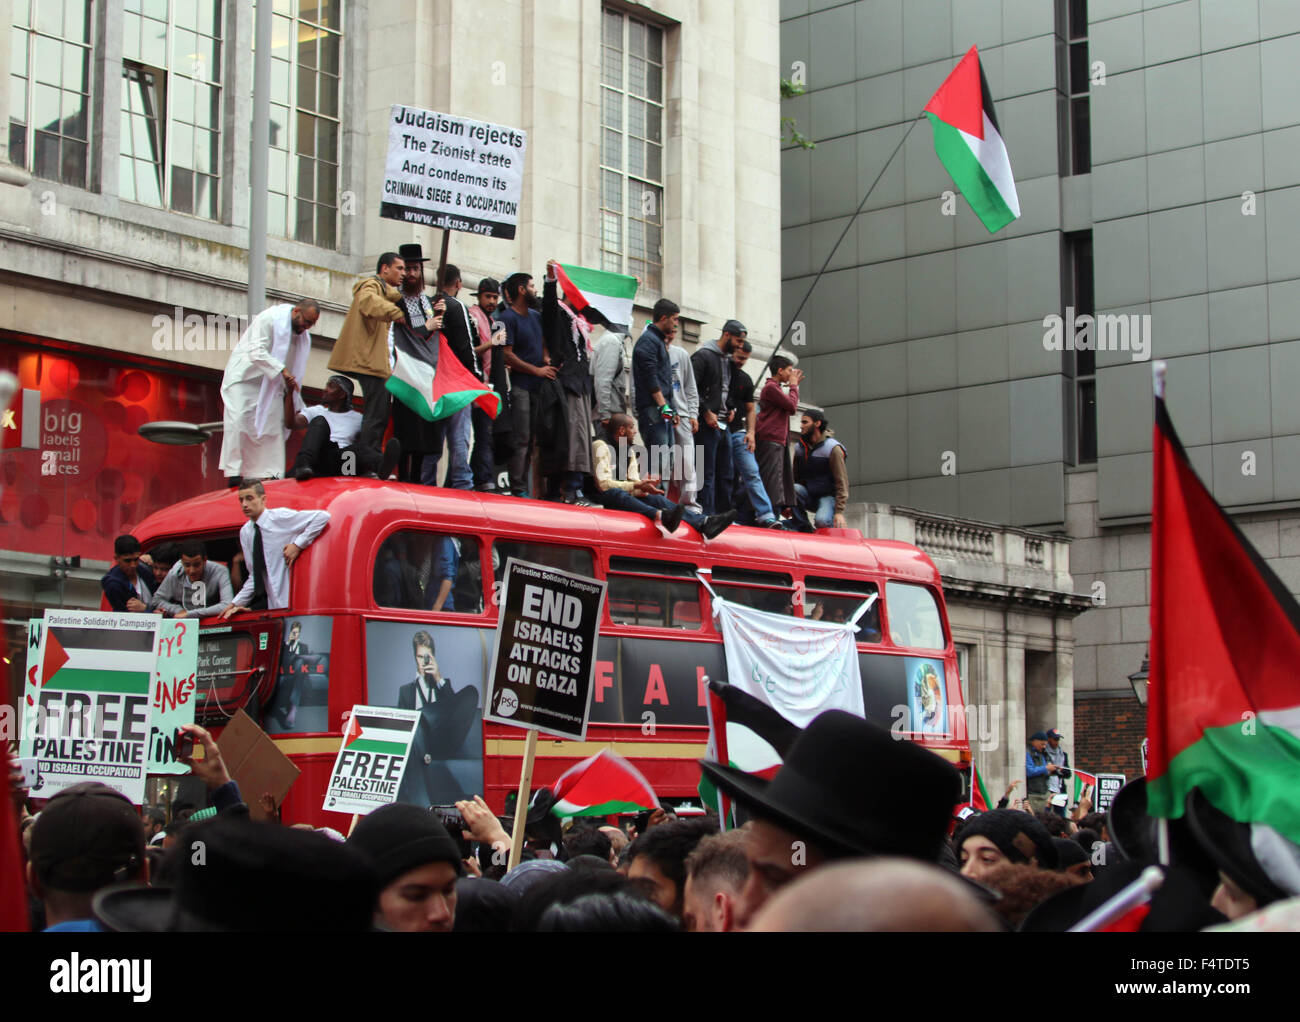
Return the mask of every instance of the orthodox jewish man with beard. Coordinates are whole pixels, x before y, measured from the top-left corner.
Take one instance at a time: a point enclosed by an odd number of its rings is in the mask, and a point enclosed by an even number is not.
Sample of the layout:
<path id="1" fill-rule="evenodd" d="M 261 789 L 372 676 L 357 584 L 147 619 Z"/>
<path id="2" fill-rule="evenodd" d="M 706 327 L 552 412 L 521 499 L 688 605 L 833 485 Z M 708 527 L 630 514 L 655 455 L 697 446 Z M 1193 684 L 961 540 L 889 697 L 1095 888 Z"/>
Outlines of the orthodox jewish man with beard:
<path id="1" fill-rule="evenodd" d="M 389 329 L 388 342 L 390 361 L 395 357 L 395 336 L 401 333 L 407 342 L 403 350 L 424 361 L 436 370 L 439 350 L 438 331 L 441 327 L 442 303 L 432 303 L 425 293 L 424 266 L 426 261 L 419 243 L 399 245 L 399 253 L 404 263 L 404 267 L 398 304 L 405 312 L 405 320 L 392 323 Z M 440 449 L 443 438 L 440 424 L 423 419 L 399 399 L 391 404 L 394 434 L 401 446 L 398 477 L 403 482 L 423 482 L 422 467 L 426 457 Z"/>
<path id="2" fill-rule="evenodd" d="M 417 671 L 416 679 L 401 686 L 398 692 L 397 709 L 420 709 L 421 715 L 399 794 L 399 801 L 423 806 L 451 804 L 467 794 L 443 761 L 456 757 L 479 713 L 477 690 L 472 685 L 455 691 L 450 682 L 441 676 L 436 657 L 434 640 L 427 631 L 421 630 L 414 634 L 412 642 Z"/>

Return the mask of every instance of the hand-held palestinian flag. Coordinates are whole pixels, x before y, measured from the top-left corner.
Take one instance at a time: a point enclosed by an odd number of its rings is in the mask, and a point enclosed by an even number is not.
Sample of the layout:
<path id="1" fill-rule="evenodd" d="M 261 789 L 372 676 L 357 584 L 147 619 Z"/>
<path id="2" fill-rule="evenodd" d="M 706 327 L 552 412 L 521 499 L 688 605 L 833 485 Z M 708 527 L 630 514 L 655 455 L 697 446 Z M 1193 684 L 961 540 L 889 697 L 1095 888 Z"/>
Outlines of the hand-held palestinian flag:
<path id="1" fill-rule="evenodd" d="M 444 335 L 437 334 L 437 358 L 433 364 L 422 350 L 420 343 L 403 323 L 397 323 L 392 327 L 397 360 L 385 385 L 390 393 L 423 419 L 433 421 L 451 416 L 473 403 L 494 419 L 500 411 L 500 396 L 468 370 L 452 352 Z"/>
<path id="2" fill-rule="evenodd" d="M 602 816 L 659 808 L 659 801 L 652 787 L 640 772 L 629 761 L 608 749 L 603 749 L 599 753 L 580 762 L 564 773 L 553 785 L 555 801 L 551 811 L 555 816 Z"/>
<path id="3" fill-rule="evenodd" d="M 986 788 L 975 764 L 972 759 L 971 767 L 972 775 L 971 802 L 972 807 L 980 811 L 987 811 L 992 808 Z"/>
<path id="4" fill-rule="evenodd" d="M 556 264 L 556 275 L 564 299 L 575 312 L 584 314 L 589 321 L 600 322 L 607 327 L 626 334 L 632 319 L 633 302 L 637 289 L 636 277 L 571 265 Z"/>
<path id="5" fill-rule="evenodd" d="M 994 233 L 1020 216 L 1020 208 L 1008 155 L 1000 133 L 990 93 L 982 69 L 976 47 L 972 46 L 926 105 L 925 111 L 933 127 L 936 152 L 955 183 L 988 231 Z"/>
<path id="6" fill-rule="evenodd" d="M 1300 606 L 1199 480 L 1177 435 L 1162 398 L 1157 397 L 1154 433 L 1154 493 L 1152 513 L 1151 635 L 1148 719 L 1149 755 L 1147 774 L 1148 810 L 1154 817 L 1181 818 L 1189 791 L 1197 786 L 1215 807 L 1237 821 L 1267 826 L 1294 842 L 1300 842 L 1300 801 L 1295 794 L 1300 771 Z"/>
<path id="7" fill-rule="evenodd" d="M 1072 768 L 1073 776 L 1073 804 L 1078 804 L 1083 794 L 1085 786 L 1091 786 L 1093 792 L 1092 796 L 1094 808 L 1096 804 L 1096 788 L 1097 782 L 1096 775 L 1082 771 L 1076 767 Z"/>

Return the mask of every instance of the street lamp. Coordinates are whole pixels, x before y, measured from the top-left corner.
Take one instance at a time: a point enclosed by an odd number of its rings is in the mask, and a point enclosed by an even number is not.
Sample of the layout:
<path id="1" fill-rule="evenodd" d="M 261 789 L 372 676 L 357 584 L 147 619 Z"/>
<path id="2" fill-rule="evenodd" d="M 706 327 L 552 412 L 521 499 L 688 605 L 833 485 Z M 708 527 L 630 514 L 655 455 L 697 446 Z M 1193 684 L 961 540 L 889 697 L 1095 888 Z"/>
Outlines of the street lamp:
<path id="1" fill-rule="evenodd" d="M 197 424 L 174 421 L 157 421 L 143 424 L 138 428 L 139 435 L 146 439 L 159 444 L 178 446 L 195 445 L 204 443 L 212 436 L 223 431 L 223 421 Z"/>
<path id="2" fill-rule="evenodd" d="M 1127 677 L 1140 704 L 1145 707 L 1148 701 L 1149 648 L 1138 670 Z"/>

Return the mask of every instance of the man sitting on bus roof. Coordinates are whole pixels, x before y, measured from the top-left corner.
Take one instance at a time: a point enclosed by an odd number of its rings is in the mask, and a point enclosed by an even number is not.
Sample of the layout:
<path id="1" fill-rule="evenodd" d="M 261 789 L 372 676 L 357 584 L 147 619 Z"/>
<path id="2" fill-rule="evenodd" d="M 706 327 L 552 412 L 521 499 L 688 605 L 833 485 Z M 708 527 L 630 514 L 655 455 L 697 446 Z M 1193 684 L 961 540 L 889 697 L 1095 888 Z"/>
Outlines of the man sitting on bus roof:
<path id="1" fill-rule="evenodd" d="M 304 407 L 301 412 L 295 412 L 286 394 L 285 420 L 291 429 L 307 431 L 290 474 L 300 482 L 319 476 L 357 475 L 357 452 L 353 451 L 364 417 L 353 408 L 354 383 L 346 376 L 334 375 L 327 380 L 321 403 Z"/>
<path id="2" fill-rule="evenodd" d="M 248 520 L 240 530 L 240 542 L 250 573 L 242 588 L 220 617 L 225 620 L 242 610 L 283 609 L 289 606 L 290 568 L 301 552 L 319 536 L 331 519 L 328 512 L 307 510 L 298 511 L 282 508 L 267 508 L 265 489 L 260 481 L 244 481 L 237 491 L 240 507 Z"/>
<path id="3" fill-rule="evenodd" d="M 664 536 L 671 536 L 684 520 L 701 534 L 706 541 L 712 540 L 734 522 L 736 515 L 734 511 L 707 516 L 688 511 L 682 505 L 673 503 L 664 497 L 656 476 L 641 478 L 636 454 L 631 445 L 637 427 L 631 416 L 615 412 L 608 422 L 608 440 L 597 440 L 593 443 L 595 488 L 592 492 L 597 503 L 608 509 L 630 511 L 643 515 L 654 522 Z"/>

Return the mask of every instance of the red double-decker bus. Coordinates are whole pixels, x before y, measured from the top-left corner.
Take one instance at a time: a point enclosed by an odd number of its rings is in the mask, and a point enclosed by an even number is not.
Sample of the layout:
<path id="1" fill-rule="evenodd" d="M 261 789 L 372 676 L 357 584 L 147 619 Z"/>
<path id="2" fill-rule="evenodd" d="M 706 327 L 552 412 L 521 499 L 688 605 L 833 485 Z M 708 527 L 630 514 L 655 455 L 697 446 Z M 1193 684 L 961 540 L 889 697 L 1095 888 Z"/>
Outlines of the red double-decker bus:
<path id="1" fill-rule="evenodd" d="M 878 598 L 856 624 L 866 717 L 926 746 L 970 773 L 960 683 L 938 571 L 925 554 L 907 543 L 864 539 L 853 529 L 813 535 L 734 526 L 708 545 L 689 527 L 666 539 L 643 516 L 496 495 L 349 478 L 266 483 L 268 507 L 327 510 L 331 523 L 293 566 L 289 610 L 240 614 L 201 627 L 197 720 L 217 730 L 243 707 L 302 771 L 283 805 L 284 820 L 339 827 L 346 819 L 321 807 L 327 780 L 340 741 L 344 714 L 357 704 L 412 707 L 416 680 L 433 651 L 440 680 L 454 690 L 477 689 L 479 716 L 440 760 L 407 764 L 428 774 L 427 794 L 432 802 L 481 793 L 498 813 L 518 783 L 525 735 L 519 729 L 481 722 L 483 698 L 496 635 L 495 587 L 510 556 L 608 581 L 586 742 L 539 738 L 533 785 L 546 785 L 576 762 L 607 746 L 635 762 L 665 802 L 695 800 L 707 738 L 705 678 L 725 678 L 725 656 L 701 573 L 720 597 L 762 610 L 846 622 L 873 595 Z M 229 564 L 236 556 L 242 516 L 233 490 L 184 501 L 146 519 L 134 531 L 148 551 L 187 538 L 204 539 L 209 557 Z"/>

